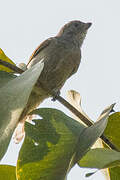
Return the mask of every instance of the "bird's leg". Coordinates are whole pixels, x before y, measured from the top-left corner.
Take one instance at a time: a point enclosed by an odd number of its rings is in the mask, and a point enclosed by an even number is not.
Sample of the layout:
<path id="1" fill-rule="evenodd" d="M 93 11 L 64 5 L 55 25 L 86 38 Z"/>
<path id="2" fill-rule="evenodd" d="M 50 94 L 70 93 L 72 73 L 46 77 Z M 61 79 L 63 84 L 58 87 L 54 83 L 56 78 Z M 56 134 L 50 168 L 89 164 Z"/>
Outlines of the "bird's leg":
<path id="1" fill-rule="evenodd" d="M 51 91 L 53 92 L 53 96 L 51 100 L 54 101 L 56 101 L 57 97 L 60 95 L 60 90 L 53 90 L 55 91 Z"/>

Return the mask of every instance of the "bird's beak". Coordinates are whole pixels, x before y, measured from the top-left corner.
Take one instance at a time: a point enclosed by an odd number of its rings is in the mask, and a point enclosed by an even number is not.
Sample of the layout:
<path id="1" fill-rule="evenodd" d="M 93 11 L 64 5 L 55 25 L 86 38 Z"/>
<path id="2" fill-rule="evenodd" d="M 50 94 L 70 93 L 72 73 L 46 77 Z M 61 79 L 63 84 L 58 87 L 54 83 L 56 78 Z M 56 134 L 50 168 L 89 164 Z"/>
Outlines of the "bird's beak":
<path id="1" fill-rule="evenodd" d="M 91 27 L 92 23 L 85 23 L 85 29 L 87 30 Z"/>

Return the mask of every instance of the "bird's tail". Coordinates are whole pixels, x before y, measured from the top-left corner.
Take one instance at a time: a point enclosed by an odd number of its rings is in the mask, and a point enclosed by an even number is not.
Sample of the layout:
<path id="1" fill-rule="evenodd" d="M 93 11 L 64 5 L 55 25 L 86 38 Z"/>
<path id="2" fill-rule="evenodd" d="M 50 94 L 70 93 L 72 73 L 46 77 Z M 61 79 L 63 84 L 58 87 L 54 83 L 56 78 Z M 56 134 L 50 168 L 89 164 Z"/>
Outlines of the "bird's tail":
<path id="1" fill-rule="evenodd" d="M 37 95 L 39 94 L 37 94 L 33 91 L 30 96 L 27 104 L 20 117 L 19 122 L 15 130 L 13 138 L 14 138 L 14 142 L 17 143 L 18 143 L 22 140 L 25 135 L 24 127 L 25 121 L 31 122 L 33 118 L 34 115 L 29 115 L 29 113 L 38 107 L 38 106 L 49 96 L 44 93 L 42 94 Z"/>

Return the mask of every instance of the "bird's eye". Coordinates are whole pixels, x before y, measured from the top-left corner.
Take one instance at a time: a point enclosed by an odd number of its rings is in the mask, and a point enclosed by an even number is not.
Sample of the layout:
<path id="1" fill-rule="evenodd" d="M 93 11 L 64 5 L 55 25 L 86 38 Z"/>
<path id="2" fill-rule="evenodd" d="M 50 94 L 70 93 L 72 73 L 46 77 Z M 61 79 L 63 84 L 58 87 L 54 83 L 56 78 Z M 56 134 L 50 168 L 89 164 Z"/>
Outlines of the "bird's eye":
<path id="1" fill-rule="evenodd" d="M 74 26 L 77 27 L 80 25 L 77 23 L 75 23 Z"/>

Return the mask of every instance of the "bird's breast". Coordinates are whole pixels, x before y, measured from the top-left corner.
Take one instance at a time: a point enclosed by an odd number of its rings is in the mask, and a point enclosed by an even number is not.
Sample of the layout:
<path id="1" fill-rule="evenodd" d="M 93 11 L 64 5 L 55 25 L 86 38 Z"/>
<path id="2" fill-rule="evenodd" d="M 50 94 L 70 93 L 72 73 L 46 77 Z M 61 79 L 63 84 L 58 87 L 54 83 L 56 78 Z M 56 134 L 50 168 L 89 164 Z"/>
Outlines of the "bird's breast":
<path id="1" fill-rule="evenodd" d="M 63 86 L 65 82 L 70 76 L 76 72 L 79 66 L 81 57 L 79 49 L 71 49 L 60 47 L 57 50 L 53 48 L 52 52 L 51 50 L 46 53 L 49 55 L 44 56 L 44 64 L 45 62 L 44 68 L 40 76 L 39 81 L 42 86 L 42 84 L 48 87 L 49 89 L 54 90 L 59 89 Z"/>

